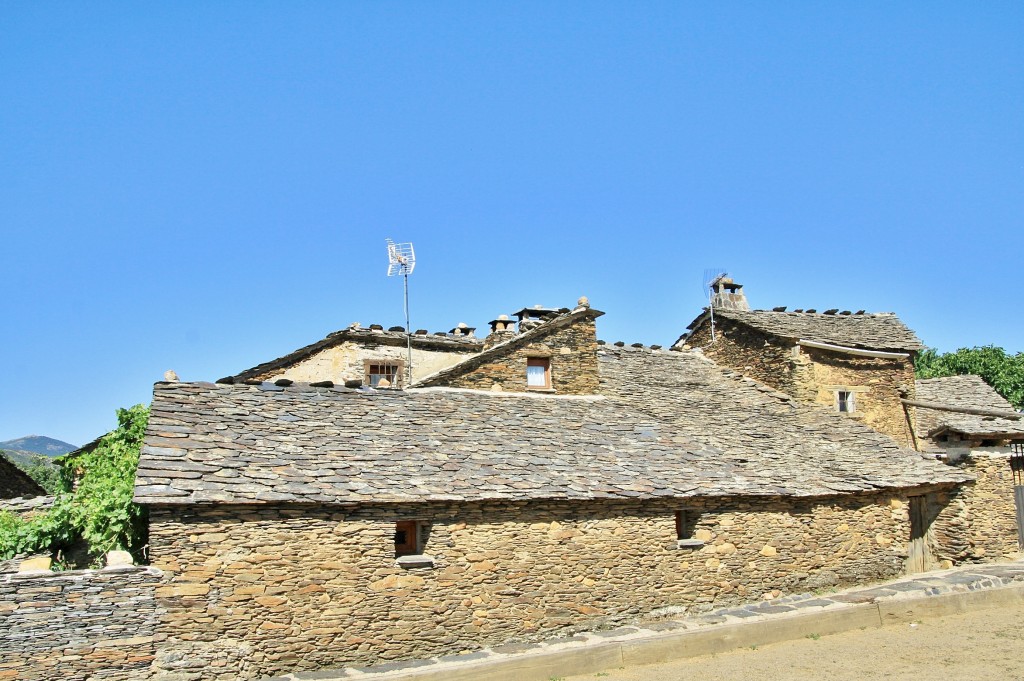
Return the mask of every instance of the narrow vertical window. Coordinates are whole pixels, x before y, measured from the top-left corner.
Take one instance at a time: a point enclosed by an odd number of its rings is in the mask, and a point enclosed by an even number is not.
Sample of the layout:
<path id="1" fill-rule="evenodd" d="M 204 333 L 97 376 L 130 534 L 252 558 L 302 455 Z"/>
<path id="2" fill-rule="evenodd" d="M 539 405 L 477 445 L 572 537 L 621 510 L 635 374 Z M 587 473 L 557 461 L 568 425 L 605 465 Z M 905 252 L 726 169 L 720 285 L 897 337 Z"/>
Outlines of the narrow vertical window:
<path id="1" fill-rule="evenodd" d="M 415 521 L 397 521 L 394 538 L 395 552 L 396 557 L 407 555 L 414 555 L 419 553 L 418 530 L 418 523 Z"/>
<path id="2" fill-rule="evenodd" d="M 698 522 L 700 518 L 700 512 L 693 510 L 677 510 L 675 514 L 676 544 L 677 548 L 695 548 L 703 546 L 704 542 L 694 538 L 694 534 Z"/>
<path id="3" fill-rule="evenodd" d="M 855 394 L 851 391 L 837 391 L 837 410 L 842 413 L 851 413 L 855 411 Z"/>
<path id="4" fill-rule="evenodd" d="M 527 358 L 527 388 L 538 388 L 542 389 L 551 387 L 550 372 L 550 360 L 547 358 Z"/>

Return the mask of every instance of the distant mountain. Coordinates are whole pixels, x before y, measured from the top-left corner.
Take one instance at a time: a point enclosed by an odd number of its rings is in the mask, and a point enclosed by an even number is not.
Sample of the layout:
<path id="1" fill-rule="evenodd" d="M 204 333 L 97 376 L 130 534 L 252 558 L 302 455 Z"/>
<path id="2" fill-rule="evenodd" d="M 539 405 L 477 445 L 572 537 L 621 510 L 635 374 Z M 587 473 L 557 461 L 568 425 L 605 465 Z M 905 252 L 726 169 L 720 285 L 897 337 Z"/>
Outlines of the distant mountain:
<path id="1" fill-rule="evenodd" d="M 58 457 L 78 448 L 74 445 L 44 436 L 29 435 L 21 438 L 0 442 L 0 450 L 12 450 L 19 453 L 33 453 L 51 457 Z"/>

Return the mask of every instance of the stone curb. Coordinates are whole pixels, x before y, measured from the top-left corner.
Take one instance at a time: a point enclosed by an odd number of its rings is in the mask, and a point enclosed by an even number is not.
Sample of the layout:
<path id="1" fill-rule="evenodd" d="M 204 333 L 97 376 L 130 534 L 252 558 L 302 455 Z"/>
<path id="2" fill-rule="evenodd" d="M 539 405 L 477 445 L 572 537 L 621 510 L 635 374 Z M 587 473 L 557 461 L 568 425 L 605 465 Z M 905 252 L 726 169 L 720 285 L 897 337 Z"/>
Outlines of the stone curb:
<path id="1" fill-rule="evenodd" d="M 701 616 L 576 635 L 535 644 L 512 644 L 461 655 L 383 664 L 372 667 L 300 672 L 274 677 L 265 681 L 469 681 L 543 681 L 564 676 L 588 674 L 621 667 L 651 664 L 857 629 L 873 628 L 1010 604 L 1024 605 L 1024 562 L 975 566 L 923 574 L 869 587 L 858 587 L 827 596 L 803 594 L 715 611 Z"/>

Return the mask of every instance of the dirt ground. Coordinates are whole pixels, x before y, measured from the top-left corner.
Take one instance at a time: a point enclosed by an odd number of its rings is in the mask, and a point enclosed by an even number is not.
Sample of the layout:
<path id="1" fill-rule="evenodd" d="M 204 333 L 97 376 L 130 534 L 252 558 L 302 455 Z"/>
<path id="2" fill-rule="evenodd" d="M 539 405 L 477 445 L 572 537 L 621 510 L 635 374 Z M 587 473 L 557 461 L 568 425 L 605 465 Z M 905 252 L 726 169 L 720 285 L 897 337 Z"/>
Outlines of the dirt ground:
<path id="1" fill-rule="evenodd" d="M 931 678 L 953 681 L 1024 681 L 1024 607 L 1016 606 L 984 610 L 877 629 L 868 629 L 775 644 L 662 664 L 610 670 L 596 674 L 567 677 L 564 681 L 743 681 L 766 679 L 859 681 L 874 679 L 920 681 Z"/>

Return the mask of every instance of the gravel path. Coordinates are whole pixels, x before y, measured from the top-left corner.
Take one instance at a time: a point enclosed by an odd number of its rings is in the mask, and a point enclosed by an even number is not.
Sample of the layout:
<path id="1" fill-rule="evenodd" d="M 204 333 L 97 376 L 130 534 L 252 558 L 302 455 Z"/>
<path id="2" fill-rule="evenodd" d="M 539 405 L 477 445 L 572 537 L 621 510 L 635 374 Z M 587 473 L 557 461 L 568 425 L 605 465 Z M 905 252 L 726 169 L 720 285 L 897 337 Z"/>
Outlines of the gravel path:
<path id="1" fill-rule="evenodd" d="M 766 679 L 805 681 L 824 679 L 839 681 L 887 680 L 924 681 L 931 678 L 978 681 L 1024 681 L 1024 606 L 981 610 L 879 629 L 869 629 L 781 643 L 761 647 L 661 664 L 569 677 L 563 681 L 743 681 Z"/>

